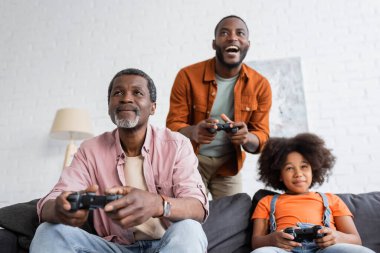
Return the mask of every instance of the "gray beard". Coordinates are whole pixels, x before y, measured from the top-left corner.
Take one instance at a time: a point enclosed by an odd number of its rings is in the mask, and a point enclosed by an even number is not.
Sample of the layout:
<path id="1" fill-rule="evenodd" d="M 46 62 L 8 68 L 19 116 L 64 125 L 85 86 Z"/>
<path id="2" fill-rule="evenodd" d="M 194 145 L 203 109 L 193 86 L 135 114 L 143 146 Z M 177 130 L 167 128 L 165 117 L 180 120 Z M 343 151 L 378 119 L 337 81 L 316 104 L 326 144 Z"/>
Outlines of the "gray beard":
<path id="1" fill-rule="evenodd" d="M 126 128 L 128 129 L 136 127 L 136 126 L 138 123 L 140 117 L 138 114 L 135 119 L 136 120 L 119 119 L 117 115 L 115 117 L 115 122 L 118 127 L 122 128 Z"/>

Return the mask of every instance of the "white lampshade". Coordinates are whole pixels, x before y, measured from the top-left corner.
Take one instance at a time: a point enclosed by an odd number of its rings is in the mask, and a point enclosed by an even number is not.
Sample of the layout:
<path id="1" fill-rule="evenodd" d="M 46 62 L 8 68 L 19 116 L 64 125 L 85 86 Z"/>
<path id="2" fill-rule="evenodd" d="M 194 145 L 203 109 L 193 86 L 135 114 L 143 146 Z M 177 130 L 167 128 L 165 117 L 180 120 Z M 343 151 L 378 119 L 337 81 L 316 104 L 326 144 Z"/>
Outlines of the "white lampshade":
<path id="1" fill-rule="evenodd" d="M 74 143 L 74 140 L 78 140 L 85 139 L 89 138 L 93 136 L 91 122 L 89 114 L 86 110 L 80 109 L 69 108 L 65 108 L 57 111 L 55 117 L 50 133 L 50 136 L 53 138 L 65 140 L 71 140 L 68 144 L 66 149 L 64 163 L 63 168 L 69 166 L 74 155 L 77 151 L 77 148 Z"/>
<path id="2" fill-rule="evenodd" d="M 55 117 L 50 133 L 50 136 L 53 138 L 65 140 L 80 140 L 89 138 L 93 137 L 92 128 L 91 122 L 89 114 L 86 110 L 81 109 L 69 108 L 65 108 L 57 111 Z"/>

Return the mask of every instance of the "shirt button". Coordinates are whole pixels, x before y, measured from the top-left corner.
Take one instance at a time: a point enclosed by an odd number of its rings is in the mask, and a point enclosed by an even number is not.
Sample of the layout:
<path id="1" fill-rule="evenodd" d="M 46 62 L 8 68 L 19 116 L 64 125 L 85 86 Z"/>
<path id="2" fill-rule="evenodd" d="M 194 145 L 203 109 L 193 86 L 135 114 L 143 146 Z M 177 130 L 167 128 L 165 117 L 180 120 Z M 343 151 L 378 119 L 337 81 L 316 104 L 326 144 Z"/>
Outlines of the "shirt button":
<path id="1" fill-rule="evenodd" d="M 215 96 L 215 92 L 213 92 L 212 91 L 211 96 Z"/>
<path id="2" fill-rule="evenodd" d="M 250 108 L 248 107 L 246 107 L 246 111 L 250 111 Z"/>
<path id="3" fill-rule="evenodd" d="M 197 108 L 196 107 L 196 105 L 193 105 L 193 109 Z"/>

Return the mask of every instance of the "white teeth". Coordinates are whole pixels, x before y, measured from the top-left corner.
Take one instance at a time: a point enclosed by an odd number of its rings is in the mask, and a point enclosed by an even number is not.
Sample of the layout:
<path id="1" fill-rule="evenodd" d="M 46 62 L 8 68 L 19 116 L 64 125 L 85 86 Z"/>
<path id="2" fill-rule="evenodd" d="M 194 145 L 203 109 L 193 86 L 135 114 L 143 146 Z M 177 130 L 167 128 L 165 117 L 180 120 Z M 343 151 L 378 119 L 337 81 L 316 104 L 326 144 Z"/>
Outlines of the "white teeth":
<path id="1" fill-rule="evenodd" d="M 227 50 L 237 50 L 238 52 L 239 48 L 236 46 L 230 46 L 225 49 Z"/>

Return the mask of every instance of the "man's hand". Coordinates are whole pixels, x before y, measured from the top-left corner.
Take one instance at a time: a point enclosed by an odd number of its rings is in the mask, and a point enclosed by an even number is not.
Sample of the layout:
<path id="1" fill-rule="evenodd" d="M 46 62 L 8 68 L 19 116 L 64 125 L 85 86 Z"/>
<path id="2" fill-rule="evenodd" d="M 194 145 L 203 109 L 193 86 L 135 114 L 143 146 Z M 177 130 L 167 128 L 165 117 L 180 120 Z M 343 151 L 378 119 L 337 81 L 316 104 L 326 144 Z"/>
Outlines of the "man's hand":
<path id="1" fill-rule="evenodd" d="M 71 207 L 70 203 L 67 200 L 68 195 L 73 192 L 62 192 L 56 199 L 46 203 L 46 208 L 44 205 L 43 212 L 43 220 L 59 223 L 63 223 L 64 224 L 73 226 L 78 227 L 84 224 L 87 220 L 89 210 L 83 210 L 83 209 L 73 212 L 70 211 Z M 93 185 L 89 187 L 83 192 L 91 192 L 95 193 L 99 187 L 97 185 Z M 51 210 L 51 212 L 48 211 Z"/>
<path id="2" fill-rule="evenodd" d="M 231 127 L 238 127 L 238 131 L 235 133 L 229 132 L 228 135 L 230 139 L 232 144 L 237 145 L 244 145 L 248 143 L 250 134 L 248 130 L 247 125 L 243 122 L 234 122 L 230 119 L 224 114 L 221 114 L 221 118 L 227 123 L 229 123 L 233 126 Z"/>
<path id="3" fill-rule="evenodd" d="M 106 205 L 104 209 L 106 213 L 113 221 L 119 225 L 124 228 L 129 228 L 143 223 L 152 217 L 157 217 L 162 215 L 163 211 L 163 204 L 161 196 L 150 192 L 127 186 L 122 186 L 118 187 L 114 187 L 106 191 L 107 194 L 117 194 L 126 195 L 122 198 L 114 201 Z"/>
<path id="4" fill-rule="evenodd" d="M 230 132 L 228 135 L 230 139 L 232 144 L 237 145 L 242 145 L 243 148 L 247 151 L 251 153 L 255 153 L 259 146 L 259 140 L 257 136 L 253 134 L 248 131 L 248 128 L 245 122 L 234 122 L 230 119 L 224 114 L 221 114 L 221 118 L 227 123 L 231 123 L 231 127 L 238 127 L 238 131 L 235 133 Z"/>
<path id="5" fill-rule="evenodd" d="M 214 128 L 215 129 L 217 128 L 216 123 L 220 122 L 216 119 L 210 118 L 205 120 L 200 121 L 197 125 L 186 127 L 180 130 L 180 132 L 192 140 L 199 144 L 209 144 L 215 139 L 216 135 L 216 130 L 215 133 L 210 133 L 208 129 Z"/>

